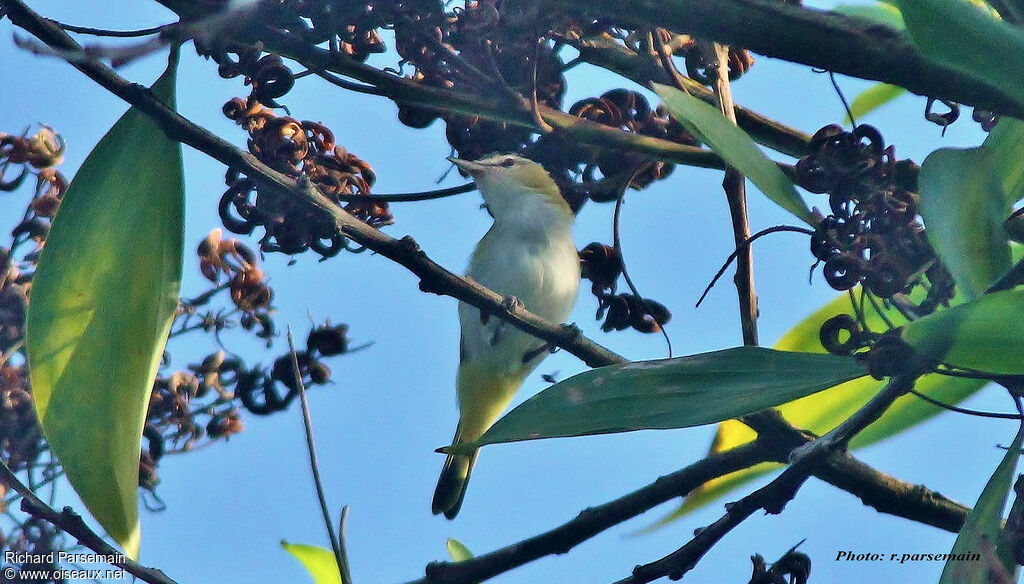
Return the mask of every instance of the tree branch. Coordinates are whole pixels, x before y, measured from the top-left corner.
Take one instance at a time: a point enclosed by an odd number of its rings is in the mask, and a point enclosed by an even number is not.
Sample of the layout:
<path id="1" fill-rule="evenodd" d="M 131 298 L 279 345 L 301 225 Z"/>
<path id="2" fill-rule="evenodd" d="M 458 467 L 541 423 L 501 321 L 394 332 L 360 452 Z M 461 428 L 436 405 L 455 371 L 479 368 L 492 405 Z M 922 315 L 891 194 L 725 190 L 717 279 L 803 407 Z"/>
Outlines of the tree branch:
<path id="1" fill-rule="evenodd" d="M 107 558 L 120 558 L 109 563 L 150 584 L 177 584 L 158 569 L 146 567 L 126 557 L 124 553 L 108 544 L 103 538 L 88 527 L 80 516 L 69 507 L 66 507 L 59 513 L 36 496 L 11 470 L 6 463 L 0 460 L 0 484 L 11 486 L 22 498 L 21 509 L 32 516 L 45 520 L 78 540 L 82 545 Z"/>
<path id="2" fill-rule="evenodd" d="M 663 27 L 670 30 L 745 48 L 760 54 L 831 71 L 836 73 L 898 85 L 920 95 L 949 100 L 1024 119 L 1024 101 L 986 83 L 926 59 L 915 47 L 907 34 L 872 21 L 794 5 L 774 0 L 731 0 L 727 2 L 709 2 L 705 0 L 639 0 L 629 3 L 618 0 L 555 0 L 554 4 L 576 13 L 597 15 L 625 28 Z"/>
<path id="3" fill-rule="evenodd" d="M 629 577 L 619 580 L 614 584 L 645 584 L 666 576 L 675 581 L 694 568 L 702 557 L 723 537 L 761 508 L 772 514 L 779 514 L 807 479 L 813 466 L 836 450 L 844 448 L 851 438 L 878 419 L 896 399 L 906 394 L 913 386 L 922 370 L 915 369 L 907 373 L 894 376 L 884 388 L 856 412 L 823 437 L 809 442 L 791 451 L 791 465 L 768 484 L 737 501 L 726 506 L 726 513 L 711 525 L 701 530 L 686 544 L 674 552 L 656 561 L 636 567 Z"/>
<path id="4" fill-rule="evenodd" d="M 580 52 L 580 60 L 616 73 L 644 87 L 649 87 L 652 82 L 672 85 L 674 80 L 654 60 L 635 52 L 607 37 L 589 37 L 569 44 Z M 807 154 L 810 135 L 742 106 L 735 106 L 737 124 L 757 142 L 779 152 L 798 158 Z M 701 84 L 687 77 L 679 79 L 690 94 L 715 106 L 714 94 Z"/>
<path id="5" fill-rule="evenodd" d="M 480 556 L 459 563 L 441 562 L 428 565 L 425 577 L 408 584 L 469 584 L 490 578 L 545 556 L 568 553 L 572 548 L 609 528 L 635 517 L 657 505 L 675 498 L 684 496 L 703 483 L 728 473 L 775 459 L 766 441 L 761 440 L 721 453 L 713 454 L 687 467 L 658 479 L 654 482 L 622 497 L 601 505 L 583 510 L 573 519 L 551 530 Z"/>
<path id="6" fill-rule="evenodd" d="M 539 132 L 543 131 L 534 118 L 529 103 L 522 108 L 510 108 L 506 95 L 483 96 L 431 87 L 385 72 L 342 55 L 312 45 L 292 35 L 271 28 L 261 28 L 252 39 L 262 41 L 270 51 L 292 59 L 311 70 L 324 70 L 349 77 L 378 88 L 396 103 L 420 106 L 442 112 L 456 112 L 532 129 Z M 619 148 L 639 153 L 654 159 L 707 168 L 724 168 L 724 163 L 718 155 L 707 149 L 681 144 L 664 139 L 627 132 L 562 112 L 539 103 L 537 109 L 542 120 L 554 129 L 581 143 L 608 148 Z"/>

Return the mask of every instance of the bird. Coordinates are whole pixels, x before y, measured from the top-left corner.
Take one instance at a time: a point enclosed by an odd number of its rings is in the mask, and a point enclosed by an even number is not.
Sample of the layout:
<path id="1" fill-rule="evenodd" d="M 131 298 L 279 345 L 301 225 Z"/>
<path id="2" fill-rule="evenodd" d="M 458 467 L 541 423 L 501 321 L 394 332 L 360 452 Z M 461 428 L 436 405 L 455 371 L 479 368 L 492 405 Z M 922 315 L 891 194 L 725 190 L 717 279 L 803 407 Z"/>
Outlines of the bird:
<path id="1" fill-rule="evenodd" d="M 572 237 L 574 215 L 551 176 L 540 164 L 516 154 L 492 154 L 474 161 L 448 157 L 455 165 L 473 178 L 494 222 L 472 252 L 466 274 L 469 278 L 504 296 L 504 304 L 509 308 L 519 305 L 551 322 L 564 323 L 576 302 L 581 274 L 578 253 Z M 546 343 L 506 322 L 461 301 L 458 307 L 461 332 L 460 357 L 456 385 L 460 417 L 452 445 L 475 442 L 494 423 L 511 401 L 527 377 L 549 353 Z M 453 520 L 462 506 L 469 479 L 478 456 L 478 449 L 469 454 L 449 454 L 441 472 L 432 502 L 432 512 Z"/>

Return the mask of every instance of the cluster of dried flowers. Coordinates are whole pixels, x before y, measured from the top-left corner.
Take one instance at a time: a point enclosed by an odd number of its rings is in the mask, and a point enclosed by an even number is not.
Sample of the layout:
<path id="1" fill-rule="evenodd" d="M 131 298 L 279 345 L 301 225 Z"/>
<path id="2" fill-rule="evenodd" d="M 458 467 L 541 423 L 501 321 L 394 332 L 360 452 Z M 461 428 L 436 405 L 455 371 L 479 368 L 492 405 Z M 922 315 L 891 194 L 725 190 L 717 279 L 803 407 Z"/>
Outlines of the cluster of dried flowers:
<path id="1" fill-rule="evenodd" d="M 168 350 L 178 354 L 176 339 L 192 334 L 209 334 L 221 348 L 178 371 L 161 370 L 155 378 L 144 433 L 146 447 L 140 451 L 139 484 L 156 500 L 158 462 L 165 454 L 187 452 L 243 431 L 243 411 L 264 416 L 284 409 L 297 396 L 299 378 L 305 386 L 328 384 L 332 374 L 323 359 L 348 352 L 347 325 L 322 324 L 310 330 L 305 349 L 297 353 L 298 372 L 289 351 L 279 356 L 270 367 L 250 366 L 224 348 L 222 332 L 235 326 L 269 344 L 277 335 L 273 319 L 273 292 L 254 252 L 236 239 L 223 239 L 218 228 L 199 244 L 197 251 L 199 268 L 211 287 L 194 298 L 181 301 L 172 328 Z M 22 219 L 12 231 L 9 245 L 0 246 L 0 458 L 34 490 L 52 489 L 61 472 L 59 463 L 50 455 L 35 413 L 24 348 L 25 322 L 35 267 L 68 182 L 56 168 L 63 160 L 64 142 L 58 134 L 44 125 L 34 136 L 18 136 L 0 133 L 0 191 L 11 192 L 31 183 L 33 191 Z M 70 548 L 62 533 L 43 521 L 10 513 L 0 524 L 0 549 L 37 555 Z M 17 496 L 0 481 L 0 509 L 5 509 Z M 20 570 L 51 569 L 55 566 L 17 565 Z M 218 299 L 227 306 L 210 307 Z"/>

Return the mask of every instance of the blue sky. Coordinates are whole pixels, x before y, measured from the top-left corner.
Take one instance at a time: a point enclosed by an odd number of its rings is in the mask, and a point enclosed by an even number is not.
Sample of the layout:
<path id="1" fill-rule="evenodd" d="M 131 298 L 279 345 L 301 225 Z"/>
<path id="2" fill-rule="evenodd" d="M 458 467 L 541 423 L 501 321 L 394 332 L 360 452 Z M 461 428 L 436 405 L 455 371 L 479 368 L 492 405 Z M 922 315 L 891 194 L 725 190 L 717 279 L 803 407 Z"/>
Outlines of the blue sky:
<path id="1" fill-rule="evenodd" d="M 710 443 L 714 428 L 648 432 L 492 446 L 483 451 L 464 508 L 454 523 L 430 515 L 430 498 L 443 458 L 432 450 L 449 442 L 457 417 L 453 392 L 458 332 L 454 300 L 418 292 L 416 279 L 402 267 L 367 253 L 342 255 L 322 263 L 308 253 L 289 266 L 286 256 L 268 256 L 263 265 L 275 290 L 279 326 L 292 325 L 300 338 L 312 319 L 348 323 L 355 342 L 374 341 L 369 349 L 329 361 L 336 384 L 314 389 L 310 398 L 323 478 L 334 512 L 349 504 L 348 546 L 355 582 L 401 582 L 420 577 L 427 562 L 446 558 L 445 538 L 455 537 L 479 554 L 561 524 L 586 507 L 606 502 L 700 458 Z M 142 563 L 159 567 L 181 583 L 237 581 L 241 573 L 251 582 L 304 582 L 304 570 L 279 547 L 278 540 L 327 545 L 308 469 L 298 407 L 267 418 L 245 415 L 246 430 L 228 442 L 161 462 L 159 494 L 168 510 L 142 513 Z M 646 191 L 629 193 L 622 218 L 623 248 L 631 273 L 642 293 L 667 305 L 675 315 L 668 327 L 677 356 L 741 344 L 734 288 L 726 277 L 699 310 L 692 304 L 731 249 L 732 238 L 719 172 L 681 167 Z M 694 582 L 743 582 L 750 576 L 749 556 L 758 552 L 771 561 L 805 537 L 801 550 L 812 556 L 815 581 L 936 580 L 942 563 L 836 562 L 837 552 L 944 553 L 952 546 L 954 535 L 875 512 L 848 494 L 811 479 L 781 516 L 754 516 L 716 546 L 687 579 Z M 307 77 L 284 100 L 296 118 L 321 120 L 334 130 L 339 144 L 371 163 L 379 178 L 375 193 L 429 190 L 448 167 L 442 123 L 417 131 L 398 124 L 393 103 L 373 96 L 346 93 Z M 91 148 L 128 106 L 61 61 L 29 55 L 13 46 L 9 21 L 0 22 L 0 59 L 7 79 L 0 130 L 11 134 L 37 122 L 54 126 L 69 143 L 64 172 L 71 175 Z M 864 461 L 910 482 L 923 484 L 971 505 L 1014 434 L 1013 424 L 945 414 L 896 438 L 857 453 Z M 610 582 L 626 576 L 633 566 L 668 554 L 723 512 L 719 502 L 646 536 L 634 534 L 676 507 L 673 501 L 585 543 L 567 555 L 544 559 L 493 580 L 506 584 L 541 582 Z M 808 285 L 809 254 L 805 237 L 780 233 L 755 245 L 762 343 L 767 345 L 835 294 L 817 277 Z M 733 87 L 737 102 L 809 132 L 844 117 L 827 76 L 758 55 L 754 69 Z M 490 223 L 477 193 L 442 200 L 393 206 L 396 223 L 385 230 L 394 237 L 411 234 L 435 261 L 458 272 Z M 938 127 L 923 121 L 924 98 L 906 96 L 863 121 L 877 125 L 899 155 L 920 162 L 934 147 L 978 144 L 983 136 L 967 117 L 941 137 Z M 219 113 L 225 100 L 246 94 L 240 79 L 220 80 L 214 65 L 185 48 L 178 88 L 181 113 L 243 147 L 246 136 Z M 223 188 L 223 166 L 186 147 L 187 250 L 218 224 L 216 205 Z M 46 15 L 76 24 L 128 29 L 168 22 L 171 15 L 154 3 L 110 2 L 102 13 L 82 10 L 80 2 L 30 2 Z M 593 316 L 597 301 L 584 290 L 572 318 L 588 336 L 633 360 L 666 356 L 662 337 L 629 332 L 603 334 Z M 616 86 L 635 87 L 606 72 L 579 67 L 570 74 L 566 105 Z M 575 243 L 610 242 L 612 206 L 590 204 L 579 214 Z M 517 402 L 546 386 L 540 374 L 557 372 L 562 379 L 585 368 L 569 354 L 550 356 L 526 382 Z M 751 188 L 750 214 L 753 230 L 794 220 Z M 123 76 L 148 85 L 166 63 L 158 54 L 122 69 Z M 228 335 L 251 363 L 268 362 L 285 349 L 281 338 L 271 351 Z M 171 344 L 176 366 L 197 361 L 212 348 L 203 342 Z M 974 407 L 1004 410 L 1012 405 L 997 389 L 988 388 L 967 403 Z M 186 258 L 184 296 L 204 289 L 195 260 Z M 840 77 L 840 83 L 850 99 L 870 84 Z M 0 226 L 8 230 L 16 218 L 3 214 Z M 20 210 L 2 193 L 4 209 Z M 809 194 L 809 205 L 822 205 L 825 199 Z M 66 488 L 65 503 L 81 506 Z M 453 172 L 441 186 L 460 183 Z"/>

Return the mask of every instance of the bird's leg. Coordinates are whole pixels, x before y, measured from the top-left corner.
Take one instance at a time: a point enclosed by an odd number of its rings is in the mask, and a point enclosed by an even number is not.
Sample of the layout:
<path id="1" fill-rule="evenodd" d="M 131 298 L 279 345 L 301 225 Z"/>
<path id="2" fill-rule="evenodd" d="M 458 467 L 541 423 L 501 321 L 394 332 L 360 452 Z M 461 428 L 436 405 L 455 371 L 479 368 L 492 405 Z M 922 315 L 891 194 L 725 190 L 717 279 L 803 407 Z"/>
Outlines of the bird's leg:
<path id="1" fill-rule="evenodd" d="M 550 344 L 544 344 L 538 348 L 530 351 L 524 354 L 522 360 L 523 364 L 527 363 L 536 358 L 545 352 L 553 349 L 557 349 L 557 347 Z"/>
<path id="2" fill-rule="evenodd" d="M 560 349 L 559 345 L 550 343 L 546 343 L 540 347 L 524 354 L 522 362 L 527 363 L 538 356 L 547 351 L 553 354 Z M 570 340 L 574 340 L 579 337 L 582 333 L 581 329 L 573 323 L 568 323 L 560 325 L 562 329 Z"/>

